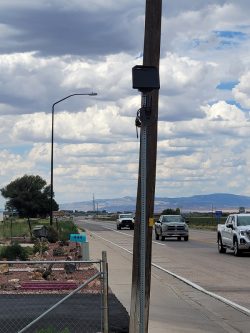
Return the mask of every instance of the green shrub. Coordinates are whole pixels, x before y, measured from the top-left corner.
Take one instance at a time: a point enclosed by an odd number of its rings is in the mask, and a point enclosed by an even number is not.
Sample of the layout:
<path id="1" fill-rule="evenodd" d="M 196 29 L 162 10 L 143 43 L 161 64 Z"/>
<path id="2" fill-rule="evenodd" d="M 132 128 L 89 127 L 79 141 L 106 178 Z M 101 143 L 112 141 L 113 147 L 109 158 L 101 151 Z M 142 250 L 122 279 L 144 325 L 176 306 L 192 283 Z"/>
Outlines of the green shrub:
<path id="1" fill-rule="evenodd" d="M 27 260 L 28 258 L 28 251 L 19 244 L 18 243 L 14 243 L 14 244 L 8 246 L 4 246 L 1 250 L 0 253 L 0 257 L 1 259 L 5 258 L 8 260 L 17 260 L 15 259 L 23 260 Z"/>
<path id="2" fill-rule="evenodd" d="M 78 229 L 76 225 L 71 221 L 67 220 L 68 221 L 60 221 L 59 224 L 59 240 L 65 245 L 67 245 L 70 238 L 70 234 L 74 234 L 78 233 Z"/>
<path id="3" fill-rule="evenodd" d="M 78 228 L 77 227 L 72 221 L 60 221 L 60 224 L 59 222 L 60 229 L 66 230 L 70 233 L 77 233 Z"/>
<path id="4" fill-rule="evenodd" d="M 58 240 L 58 232 L 51 226 L 49 226 L 48 229 L 48 234 L 47 238 L 50 243 L 56 243 Z"/>
<path id="5" fill-rule="evenodd" d="M 26 245 L 25 250 L 28 256 L 33 254 L 33 245 L 29 246 L 27 246 Z"/>
<path id="6" fill-rule="evenodd" d="M 44 241 L 40 241 L 36 240 L 35 244 L 34 242 L 33 253 L 36 253 L 39 252 L 39 254 L 42 250 L 42 254 L 43 253 L 49 249 L 47 241 L 43 240 Z"/>
<path id="7" fill-rule="evenodd" d="M 61 244 L 66 245 L 68 242 L 70 238 L 70 232 L 66 231 L 61 231 L 59 234 L 59 240 L 63 243 Z"/>

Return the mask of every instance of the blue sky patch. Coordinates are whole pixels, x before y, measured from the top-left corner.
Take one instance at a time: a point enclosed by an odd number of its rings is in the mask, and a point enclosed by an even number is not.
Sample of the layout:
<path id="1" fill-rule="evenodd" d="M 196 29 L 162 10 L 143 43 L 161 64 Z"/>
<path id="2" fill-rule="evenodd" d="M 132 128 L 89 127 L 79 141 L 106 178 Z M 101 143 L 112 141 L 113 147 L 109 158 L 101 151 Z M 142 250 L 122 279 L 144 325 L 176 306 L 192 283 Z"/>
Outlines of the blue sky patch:
<path id="1" fill-rule="evenodd" d="M 216 49 L 219 50 L 227 48 L 237 47 L 240 43 L 248 39 L 248 35 L 245 33 L 238 31 L 214 31 L 213 33 L 215 34 L 218 39 L 219 43 Z"/>
<path id="2" fill-rule="evenodd" d="M 236 106 L 241 109 L 242 109 L 239 103 L 238 104 L 235 100 L 231 99 L 233 100 L 226 100 L 226 102 L 227 104 Z"/>
<path id="3" fill-rule="evenodd" d="M 244 41 L 248 39 L 249 39 L 249 35 L 246 33 L 239 31 L 235 31 L 223 30 L 219 31 L 215 30 L 217 31 L 212 31 L 213 36 L 215 35 L 217 39 L 217 45 L 213 45 L 213 46 L 216 50 L 220 50 L 237 47 L 238 46 Z M 211 38 L 211 35 L 209 39 L 209 37 L 206 39 L 202 39 L 196 38 L 191 41 L 191 46 L 192 48 L 196 48 L 200 46 L 205 46 L 205 45 L 209 46 L 209 45 L 214 43 L 214 38 Z"/>
<path id="4" fill-rule="evenodd" d="M 228 99 L 224 101 L 226 102 L 225 103 L 229 104 L 230 105 L 236 106 L 239 109 L 244 112 L 249 112 L 249 109 L 245 108 L 242 107 L 240 103 L 237 102 L 233 99 Z M 208 105 L 211 106 L 212 106 L 220 101 L 221 100 L 213 100 L 209 102 Z"/>
<path id="5" fill-rule="evenodd" d="M 241 110 L 243 111 L 247 109 L 243 109 L 239 103 L 238 103 L 233 99 L 229 99 L 224 101 L 226 102 L 226 103 L 230 105 L 233 105 L 237 107 Z M 213 100 L 208 103 L 209 106 L 213 106 L 215 104 L 219 102 L 219 100 Z"/>
<path id="6" fill-rule="evenodd" d="M 214 31 L 214 33 L 215 33 L 217 37 L 227 39 L 235 39 L 235 38 L 240 40 L 244 40 L 247 39 L 247 34 L 242 32 L 236 31 Z"/>
<path id="7" fill-rule="evenodd" d="M 246 108 L 244 108 L 238 103 L 234 100 L 232 99 L 228 99 L 230 100 L 226 100 L 225 102 L 230 105 L 233 105 L 240 109 L 242 111 L 247 112 L 250 110 Z"/>
<path id="8" fill-rule="evenodd" d="M 192 40 L 192 45 L 194 48 L 200 45 L 201 44 L 201 40 L 200 40 L 197 38 Z"/>
<path id="9" fill-rule="evenodd" d="M 240 82 L 238 81 L 229 81 L 225 82 L 222 82 L 217 85 L 216 89 L 223 90 L 231 90 Z"/>
<path id="10" fill-rule="evenodd" d="M 23 154 L 27 153 L 32 149 L 33 145 L 25 144 L 23 145 L 19 145 L 8 147 L 8 151 L 11 153 L 16 154 Z"/>

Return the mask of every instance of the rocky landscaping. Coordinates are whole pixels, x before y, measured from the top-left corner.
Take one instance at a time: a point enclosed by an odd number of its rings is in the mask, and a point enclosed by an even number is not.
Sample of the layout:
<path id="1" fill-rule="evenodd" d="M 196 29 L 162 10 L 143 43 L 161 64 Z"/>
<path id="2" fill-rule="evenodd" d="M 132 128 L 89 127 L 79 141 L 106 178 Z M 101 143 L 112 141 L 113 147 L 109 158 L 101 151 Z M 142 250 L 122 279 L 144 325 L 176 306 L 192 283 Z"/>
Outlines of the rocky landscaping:
<path id="1" fill-rule="evenodd" d="M 80 247 L 76 243 L 68 242 L 60 242 L 52 243 L 44 242 L 34 246 L 39 251 L 29 254 L 27 259 L 24 263 L 8 264 L 7 262 L 1 261 L 0 266 L 0 294 L 17 293 L 61 293 L 67 290 L 72 289 L 82 284 L 98 272 L 97 268 L 93 264 L 83 263 L 79 264 L 73 262 L 81 260 Z M 80 291 L 83 293 L 100 293 L 100 279 L 95 279 Z M 29 263 L 29 261 L 44 261 L 44 263 Z M 68 261 L 62 264 L 57 262 L 58 260 Z M 55 263 L 46 263 L 46 261 L 55 261 Z"/>

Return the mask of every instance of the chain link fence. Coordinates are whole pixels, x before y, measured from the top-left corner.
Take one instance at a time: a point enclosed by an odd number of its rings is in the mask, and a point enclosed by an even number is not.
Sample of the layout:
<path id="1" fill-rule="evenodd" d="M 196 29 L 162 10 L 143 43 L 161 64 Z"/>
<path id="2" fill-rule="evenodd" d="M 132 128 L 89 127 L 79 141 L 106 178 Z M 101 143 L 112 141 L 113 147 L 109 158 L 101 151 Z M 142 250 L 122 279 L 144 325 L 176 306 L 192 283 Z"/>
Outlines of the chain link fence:
<path id="1" fill-rule="evenodd" d="M 106 254 L 104 251 L 102 260 L 96 261 L 0 261 L 0 333 L 12 333 L 16 332 L 39 333 L 71 333 L 76 332 L 94 333 L 101 332 L 108 333 L 108 296 L 107 265 Z"/>

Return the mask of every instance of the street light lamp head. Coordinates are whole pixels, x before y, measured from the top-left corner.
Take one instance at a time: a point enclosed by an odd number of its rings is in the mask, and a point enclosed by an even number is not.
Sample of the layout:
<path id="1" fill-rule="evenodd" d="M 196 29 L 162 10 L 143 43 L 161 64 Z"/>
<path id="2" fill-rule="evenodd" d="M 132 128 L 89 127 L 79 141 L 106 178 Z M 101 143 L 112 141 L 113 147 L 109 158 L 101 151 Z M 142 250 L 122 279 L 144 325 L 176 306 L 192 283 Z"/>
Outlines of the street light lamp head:
<path id="1" fill-rule="evenodd" d="M 88 95 L 91 96 L 96 96 L 99 95 L 95 92 L 92 92 Z"/>

